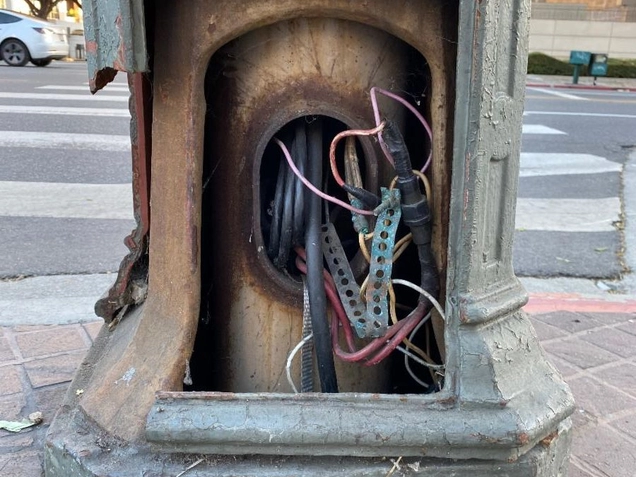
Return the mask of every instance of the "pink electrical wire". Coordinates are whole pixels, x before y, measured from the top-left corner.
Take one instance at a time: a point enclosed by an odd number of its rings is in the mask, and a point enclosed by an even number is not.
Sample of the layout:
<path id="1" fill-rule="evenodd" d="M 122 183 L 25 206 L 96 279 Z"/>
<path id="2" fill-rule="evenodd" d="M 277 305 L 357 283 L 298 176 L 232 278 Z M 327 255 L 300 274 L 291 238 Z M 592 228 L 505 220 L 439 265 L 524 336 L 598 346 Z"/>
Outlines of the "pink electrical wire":
<path id="1" fill-rule="evenodd" d="M 377 100 L 376 92 L 399 102 L 415 115 L 427 132 L 431 146 L 431 150 L 427 159 L 420 171 L 423 173 L 428 169 L 432 159 L 432 131 L 428 123 L 418 110 L 404 99 L 398 95 L 378 87 L 371 87 L 370 94 L 374 117 L 376 125 L 379 125 L 381 121 Z M 387 148 L 381 135 L 378 135 L 380 145 L 388 161 L 393 165 L 394 161 Z"/>
<path id="2" fill-rule="evenodd" d="M 375 128 L 367 130 L 346 130 L 341 132 L 335 136 L 331 143 L 329 153 L 330 163 L 332 174 L 336 182 L 340 187 L 344 186 L 345 182 L 340 175 L 337 167 L 335 153 L 337 144 L 342 138 L 352 136 L 368 136 L 377 134 L 384 129 L 384 122 L 378 122 L 378 124 Z"/>
<path id="3" fill-rule="evenodd" d="M 302 175 L 295 165 L 290 153 L 284 143 L 276 138 L 272 139 L 278 144 L 282 151 L 290 167 L 294 173 L 301 181 L 308 188 L 317 195 L 325 200 L 329 201 L 355 213 L 363 215 L 374 215 L 373 211 L 356 208 L 345 202 L 330 195 L 326 194 L 317 188 Z"/>

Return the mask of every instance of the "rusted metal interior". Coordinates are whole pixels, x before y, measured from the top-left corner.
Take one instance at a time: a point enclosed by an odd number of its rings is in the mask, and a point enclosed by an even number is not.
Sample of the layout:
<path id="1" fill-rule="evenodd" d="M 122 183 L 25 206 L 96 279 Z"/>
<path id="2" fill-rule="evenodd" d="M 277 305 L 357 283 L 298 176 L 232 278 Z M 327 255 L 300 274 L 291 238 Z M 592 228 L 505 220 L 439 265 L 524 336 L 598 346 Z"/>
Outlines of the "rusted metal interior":
<path id="1" fill-rule="evenodd" d="M 118 1 L 86 3 L 87 49 L 92 90 L 112 78 L 113 68 L 130 73 L 136 229 L 127 241 L 131 251 L 122 264 L 115 286 L 96 306 L 110 325 L 103 328 L 80 368 L 49 431 L 45 448 L 48 475 L 228 475 L 387 476 L 396 470 L 417 475 L 566 475 L 573 397 L 555 368 L 547 361 L 523 307 L 528 298 L 511 267 L 530 9 L 530 0 L 451 1 L 447 0 L 316 0 Z M 432 236 L 416 242 L 419 264 L 406 255 L 395 261 L 394 275 L 412 280 L 411 269 L 431 270 L 431 250 L 440 278 L 420 281 L 439 285 L 446 321 L 433 320 L 427 331 L 437 344 L 430 357 L 443 365 L 443 387 L 426 391 L 405 384 L 403 372 L 391 360 L 372 368 L 337 364 L 338 385 L 323 389 L 323 367 L 317 364 L 321 392 L 292 393 L 285 379 L 290 348 L 298 348 L 306 300 L 299 280 L 303 259 L 292 261 L 274 232 L 282 161 L 274 145 L 288 147 L 316 186 L 325 178 L 324 146 L 338 130 L 374 126 L 368 92 L 376 85 L 404 96 L 432 127 L 432 162 L 426 173 L 431 182 Z M 321 275 L 324 252 L 334 284 L 343 262 L 354 264 L 345 279 L 355 281 L 366 274 L 342 211 L 329 208 L 333 224 L 305 236 L 307 286 L 336 287 Z M 395 120 L 405 140 L 387 125 L 391 153 L 403 154 L 405 142 L 418 167 L 429 141 L 402 106 L 380 99 L 382 115 Z M 412 181 L 398 183 L 398 192 L 382 191 L 389 205 L 376 212 L 384 251 L 397 249 L 381 235 L 396 228 L 394 217 L 407 221 L 408 197 L 421 196 L 406 161 L 399 168 Z M 368 277 L 366 325 L 349 318 L 350 326 L 370 340 L 389 327 L 375 312 L 378 258 L 386 257 L 373 237 Z M 360 139 L 357 146 L 365 187 L 376 191 L 393 176 L 373 139 Z M 301 391 L 318 390 L 309 371 L 301 381 Z M 331 180 L 321 188 L 344 199 Z M 337 338 L 326 351 L 340 357 Z M 412 306 L 408 293 L 392 301 Z M 298 382 L 298 363 L 289 373 Z M 307 155 L 301 151 L 305 131 Z"/>
<path id="2" fill-rule="evenodd" d="M 261 162 L 271 138 L 294 119 L 319 115 L 352 128 L 373 126 L 368 90 L 374 85 L 402 93 L 424 114 L 433 129 L 432 162 L 428 172 L 433 192 L 433 250 L 439 272 L 442 304 L 445 293 L 452 149 L 457 21 L 457 3 L 436 0 L 404 2 L 399 8 L 387 2 L 358 3 L 341 0 L 314 0 L 306 2 L 243 2 L 241 14 L 228 15 L 223 12 L 236 9 L 227 2 L 158 2 L 153 9 L 157 39 L 151 43 L 152 95 L 152 151 L 150 198 L 141 196 L 141 208 L 150 203 L 148 293 L 144 304 L 129 309 L 102 353 L 99 368 L 93 371 L 80 407 L 97 424 L 124 439 L 136 439 L 143 434 L 142 420 L 155 400 L 155 391 L 183 391 L 187 367 L 192 369 L 193 389 L 234 391 L 291 391 L 283 376 L 286 356 L 301 336 L 302 288 L 274 269 L 259 248 L 264 245 L 260 227 Z M 371 368 L 336 364 L 342 391 L 375 392 L 408 392 L 414 389 L 400 386 L 400 377 L 388 363 Z M 386 185 L 391 176 L 374 142 L 363 139 L 359 145 L 369 186 Z M 396 105 L 381 99 L 383 113 L 404 125 L 407 142 L 418 143 L 410 118 Z M 433 321 L 440 362 L 445 360 L 444 329 L 439 319 Z M 120 378 L 133 370 L 135 378 L 123 386 Z M 107 302 L 122 298 L 113 292 Z"/>
<path id="3" fill-rule="evenodd" d="M 278 271 L 268 256 L 267 222 L 280 155 L 271 138 L 285 135 L 296 121 L 310 122 L 322 118 L 324 140 L 323 171 L 329 171 L 328 150 L 330 140 L 343 129 L 367 129 L 374 126 L 369 91 L 374 86 L 395 91 L 415 102 L 429 119 L 432 93 L 430 69 L 426 59 L 410 45 L 379 29 L 351 21 L 320 18 L 298 18 L 255 29 L 229 42 L 213 55 L 206 76 L 205 91 L 207 107 L 203 172 L 202 245 L 202 302 L 197 342 L 190 364 L 194 390 L 245 392 L 291 392 L 283 371 L 288 353 L 302 338 L 303 293 L 301 280 L 293 265 Z M 405 375 L 402 356 L 373 367 L 337 361 L 336 368 L 341 391 L 370 392 L 423 392 Z M 382 115 L 399 124 L 406 134 L 414 162 L 421 168 L 430 147 L 421 126 L 392 100 L 381 100 Z M 379 193 L 378 184 L 388 187 L 394 174 L 375 141 L 364 137 L 358 145 L 367 189 Z M 358 244 L 349 212 L 331 208 L 341 241 Z M 396 263 L 400 275 L 418 281 L 417 256 L 411 253 Z M 332 181 L 327 180 L 325 191 L 346 200 L 344 192 Z M 440 231 L 436 247 L 442 265 L 446 245 L 440 239 L 446 232 Z M 436 178 L 436 195 L 441 198 L 448 185 Z M 352 262 L 357 265 L 359 282 L 363 279 L 359 252 Z M 442 229 L 446 211 L 439 211 L 435 228 Z M 434 349 L 434 359 L 440 359 L 433 339 L 420 346 Z M 404 303 L 415 303 L 418 297 L 403 292 Z M 299 376 L 299 363 L 295 364 L 293 375 Z"/>

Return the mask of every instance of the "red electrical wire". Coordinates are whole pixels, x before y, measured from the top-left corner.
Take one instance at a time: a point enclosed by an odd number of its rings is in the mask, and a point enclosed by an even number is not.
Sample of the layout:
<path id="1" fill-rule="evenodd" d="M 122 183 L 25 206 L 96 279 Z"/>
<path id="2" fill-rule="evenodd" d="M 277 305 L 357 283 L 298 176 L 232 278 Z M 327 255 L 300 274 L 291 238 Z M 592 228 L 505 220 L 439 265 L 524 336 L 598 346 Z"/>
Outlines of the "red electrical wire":
<path id="1" fill-rule="evenodd" d="M 339 310 L 344 314 L 346 319 L 346 314 L 337 295 L 333 278 L 326 270 L 323 270 L 323 275 L 325 279 L 325 290 L 328 297 L 337 314 Z M 347 345 L 352 353 L 355 349 L 355 345 L 352 331 L 348 321 L 343 322 L 339 320 L 343 327 L 347 344 Z M 308 273 L 306 264 L 303 260 L 305 259 L 305 251 L 301 247 L 297 247 L 297 252 L 302 251 L 296 259 L 296 267 L 304 274 Z M 338 327 L 338 322 L 334 326 L 332 323 L 332 331 Z"/>
<path id="2" fill-rule="evenodd" d="M 332 276 L 324 269 L 323 274 L 325 278 L 325 290 L 334 310 L 336 316 L 332 320 L 331 326 L 332 346 L 335 354 L 344 361 L 351 362 L 357 362 L 365 360 L 364 365 L 369 366 L 376 365 L 388 356 L 408 335 L 419 323 L 425 314 L 426 304 L 420 303 L 408 316 L 397 323 L 389 327 L 385 336 L 373 340 L 360 350 L 356 350 L 350 323 L 339 297 Z M 306 252 L 300 247 L 296 247 L 297 257 L 296 266 L 302 273 L 306 273 L 306 265 L 303 261 Z M 349 352 L 342 350 L 339 343 L 339 326 L 343 328 Z"/>

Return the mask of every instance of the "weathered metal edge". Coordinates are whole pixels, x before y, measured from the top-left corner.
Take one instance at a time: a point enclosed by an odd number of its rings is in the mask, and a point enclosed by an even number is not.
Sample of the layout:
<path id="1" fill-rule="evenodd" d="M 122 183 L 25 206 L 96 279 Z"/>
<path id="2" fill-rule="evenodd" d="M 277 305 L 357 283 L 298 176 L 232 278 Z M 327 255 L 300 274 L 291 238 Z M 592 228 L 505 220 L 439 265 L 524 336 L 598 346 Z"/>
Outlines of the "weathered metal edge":
<path id="1" fill-rule="evenodd" d="M 460 323 L 468 325 L 485 323 L 513 313 L 523 307 L 528 301 L 528 295 L 518 279 L 515 276 L 511 282 L 498 283 L 486 293 L 480 295 L 470 294 L 459 294 L 459 317 Z"/>
<path id="2" fill-rule="evenodd" d="M 129 73 L 144 72 L 148 71 L 148 64 L 143 0 L 119 0 L 104 2 L 99 2 L 95 0 L 85 0 L 83 4 L 83 11 L 86 43 L 87 63 L 90 90 L 93 94 L 114 79 L 117 71 L 124 71 Z"/>
<path id="3" fill-rule="evenodd" d="M 455 460 L 426 457 L 409 457 L 387 454 L 379 458 L 344 457 L 270 456 L 251 455 L 247 458 L 214 455 L 206 456 L 187 454 L 157 454 L 146 446 L 136 443 L 123 445 L 111 440 L 104 440 L 103 433 L 90 422 L 76 409 L 62 409 L 57 422 L 75 429 L 78 425 L 82 433 L 68 432 L 45 445 L 48 477 L 137 477 L 141 475 L 172 476 L 177 475 L 195 462 L 200 463 L 187 471 L 189 477 L 225 477 L 241 475 L 245 477 L 272 476 L 334 477 L 344 475 L 352 477 L 386 477 L 395 467 L 393 462 L 399 462 L 397 475 L 436 477 L 455 475 L 478 477 L 554 477 L 566 475 L 568 463 L 568 451 L 572 437 L 570 420 L 563 421 L 556 432 L 515 461 L 504 461 L 489 459 L 477 459 Z"/>
<path id="4" fill-rule="evenodd" d="M 147 417 L 146 437 L 156 450 L 164 452 L 183 452 L 213 454 L 243 454 L 247 448 L 251 453 L 271 455 L 349 455 L 369 457 L 392 455 L 437 457 L 463 459 L 486 457 L 501 460 L 515 460 L 547 435 L 556 431 L 558 425 L 571 413 L 566 407 L 543 419 L 536 419 L 536 410 L 520 395 L 517 404 L 514 399 L 499 408 L 482 408 L 468 409 L 458 406 L 445 406 L 429 398 L 416 396 L 366 395 L 343 395 L 336 398 L 322 394 L 306 395 L 199 393 L 195 396 L 165 392 L 159 394 Z M 336 426 L 327 425 L 324 415 L 325 410 L 338 416 Z"/>

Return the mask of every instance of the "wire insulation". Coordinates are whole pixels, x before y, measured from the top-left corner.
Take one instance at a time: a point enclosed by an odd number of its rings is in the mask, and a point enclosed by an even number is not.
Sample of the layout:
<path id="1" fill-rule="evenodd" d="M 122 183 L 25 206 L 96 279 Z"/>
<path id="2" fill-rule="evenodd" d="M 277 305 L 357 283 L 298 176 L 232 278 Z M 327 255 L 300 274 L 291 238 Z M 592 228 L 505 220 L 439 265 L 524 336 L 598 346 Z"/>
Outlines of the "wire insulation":
<path id="1" fill-rule="evenodd" d="M 320 382 L 320 388 L 323 393 L 338 393 L 338 387 L 333 356 L 329 338 L 329 326 L 326 320 L 327 305 L 323 280 L 323 259 L 321 233 L 322 202 L 317 195 L 311 194 L 307 190 L 306 229 L 305 245 L 306 249 L 307 277 L 312 327 L 314 339 L 314 345 Z M 308 156 L 307 167 L 309 180 L 314 184 L 321 184 L 323 175 L 322 166 L 322 121 L 316 120 L 307 126 L 308 130 Z"/>
<path id="2" fill-rule="evenodd" d="M 406 286 L 420 293 L 431 302 L 441 316 L 442 320 L 446 320 L 444 311 L 438 301 L 429 293 L 421 287 L 406 280 L 400 279 L 391 279 L 392 283 L 395 284 Z"/>
<path id="3" fill-rule="evenodd" d="M 298 394 L 298 390 L 292 378 L 291 373 L 291 367 L 293 360 L 295 356 L 298 352 L 305 344 L 309 343 L 312 338 L 313 340 L 313 333 L 311 333 L 303 338 L 292 350 L 288 356 L 285 369 L 286 373 L 287 380 L 291 387 L 294 393 Z"/>
<path id="4" fill-rule="evenodd" d="M 277 138 L 273 138 L 274 142 L 280 147 L 291 169 L 307 188 L 311 190 L 315 194 L 323 199 L 338 205 L 350 211 L 364 215 L 374 215 L 373 211 L 356 208 L 345 202 L 330 195 L 326 194 L 309 182 L 300 172 L 295 165 L 289 151 L 283 142 Z"/>
<path id="5" fill-rule="evenodd" d="M 431 128 L 426 120 L 417 109 L 400 96 L 378 87 L 372 87 L 370 91 L 373 112 L 376 125 L 380 125 L 380 114 L 377 99 L 377 93 L 378 93 L 397 101 L 406 107 L 409 111 L 413 113 L 423 126 L 427 133 L 431 146 L 428 157 L 424 165 L 420 170 L 423 174 L 428 168 L 432 160 L 432 143 L 433 137 Z M 383 139 L 380 134 L 379 139 L 380 145 L 388 161 L 393 165 L 394 161 Z"/>

